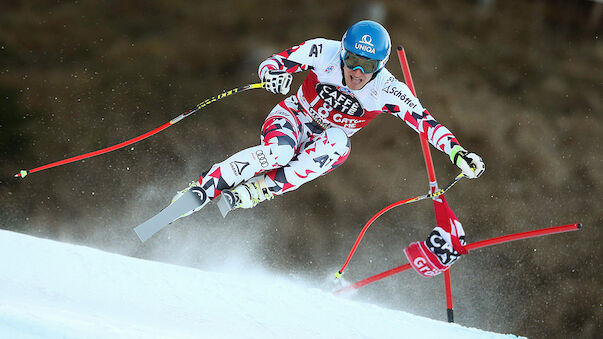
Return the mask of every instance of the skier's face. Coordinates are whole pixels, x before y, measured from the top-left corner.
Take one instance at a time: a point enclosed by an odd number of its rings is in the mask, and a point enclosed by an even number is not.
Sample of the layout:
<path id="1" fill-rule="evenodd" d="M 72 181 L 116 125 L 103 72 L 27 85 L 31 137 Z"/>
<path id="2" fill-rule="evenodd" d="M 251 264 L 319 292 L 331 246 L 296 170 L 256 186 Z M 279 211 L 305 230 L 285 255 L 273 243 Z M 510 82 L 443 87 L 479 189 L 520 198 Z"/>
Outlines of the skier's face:
<path id="1" fill-rule="evenodd" d="M 353 90 L 357 90 L 361 89 L 369 82 L 372 77 L 372 73 L 365 74 L 359 69 L 353 70 L 344 65 L 343 69 L 344 77 L 347 87 Z"/>

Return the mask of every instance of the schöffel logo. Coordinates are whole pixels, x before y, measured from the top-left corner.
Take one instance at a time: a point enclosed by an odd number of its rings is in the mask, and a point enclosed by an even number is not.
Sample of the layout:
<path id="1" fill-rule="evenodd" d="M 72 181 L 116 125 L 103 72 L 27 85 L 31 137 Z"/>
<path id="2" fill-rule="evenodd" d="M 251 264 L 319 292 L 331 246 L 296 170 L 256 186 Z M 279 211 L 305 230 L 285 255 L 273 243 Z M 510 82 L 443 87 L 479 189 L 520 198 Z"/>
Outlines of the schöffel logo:
<path id="1" fill-rule="evenodd" d="M 367 34 L 362 36 L 361 40 L 359 41 L 355 44 L 355 48 L 369 53 L 375 54 L 375 49 L 373 44 L 372 43 L 372 37 Z"/>

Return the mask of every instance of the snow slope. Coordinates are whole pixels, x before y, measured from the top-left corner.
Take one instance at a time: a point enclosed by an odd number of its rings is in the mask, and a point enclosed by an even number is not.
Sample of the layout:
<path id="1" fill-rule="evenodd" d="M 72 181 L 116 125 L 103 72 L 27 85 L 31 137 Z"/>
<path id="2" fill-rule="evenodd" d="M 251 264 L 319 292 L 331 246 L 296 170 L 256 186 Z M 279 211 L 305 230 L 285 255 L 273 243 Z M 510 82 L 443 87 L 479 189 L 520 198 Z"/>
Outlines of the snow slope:
<path id="1" fill-rule="evenodd" d="M 0 256 L 2 263 L 0 282 L 0 338 L 308 338 L 515 338 L 515 336 L 497 334 L 446 323 L 336 297 L 323 291 L 266 274 L 244 272 L 234 273 L 211 273 L 196 269 L 137 259 L 108 253 L 90 248 L 40 239 L 16 233 L 0 230 Z"/>

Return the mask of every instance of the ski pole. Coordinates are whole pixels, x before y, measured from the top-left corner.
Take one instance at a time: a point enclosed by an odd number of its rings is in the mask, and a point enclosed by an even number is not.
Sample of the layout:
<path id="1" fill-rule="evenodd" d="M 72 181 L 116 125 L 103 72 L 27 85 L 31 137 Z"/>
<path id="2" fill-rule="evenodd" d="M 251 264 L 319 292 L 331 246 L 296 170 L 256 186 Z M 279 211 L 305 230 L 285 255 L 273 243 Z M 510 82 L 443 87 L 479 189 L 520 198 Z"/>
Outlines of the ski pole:
<path id="1" fill-rule="evenodd" d="M 469 251 L 507 242 L 525 239 L 547 235 L 566 232 L 579 230 L 583 225 L 579 223 L 565 225 L 547 228 L 512 234 L 480 241 L 466 245 L 466 249 Z M 342 288 L 332 293 L 337 294 L 350 290 L 357 289 L 387 277 L 407 270 L 412 266 L 408 263 L 375 275 L 357 282 L 351 285 Z"/>
<path id="2" fill-rule="evenodd" d="M 355 252 L 361 240 L 368 229 L 377 218 L 386 212 L 394 208 L 395 207 L 411 203 L 429 198 L 435 198 L 443 194 L 447 191 L 465 176 L 461 173 L 443 188 L 437 191 L 427 194 L 403 200 L 393 203 L 386 207 L 381 210 L 370 219 L 365 225 L 361 231 L 355 243 L 348 256 L 346 261 L 342 267 L 336 274 L 336 278 L 340 278 L 342 275 L 344 270 L 348 264 Z"/>
<path id="3" fill-rule="evenodd" d="M 166 123 L 146 133 L 139 136 L 115 145 L 102 149 L 66 159 L 58 161 L 52 163 L 28 170 L 22 170 L 14 176 L 23 178 L 29 174 L 66 164 L 80 160 L 86 159 L 122 148 L 147 138 L 164 130 L 212 103 L 229 96 L 252 89 L 263 88 L 266 84 L 262 82 L 247 85 L 232 89 L 211 97 L 201 102 L 192 109 L 180 115 Z"/>

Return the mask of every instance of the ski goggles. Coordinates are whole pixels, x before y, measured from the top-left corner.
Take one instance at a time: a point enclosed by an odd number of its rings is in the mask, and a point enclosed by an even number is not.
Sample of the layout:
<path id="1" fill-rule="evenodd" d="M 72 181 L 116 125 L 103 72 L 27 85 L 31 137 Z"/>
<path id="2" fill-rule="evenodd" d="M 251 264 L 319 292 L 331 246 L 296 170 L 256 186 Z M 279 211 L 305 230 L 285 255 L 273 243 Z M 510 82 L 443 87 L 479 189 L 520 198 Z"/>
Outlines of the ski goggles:
<path id="1" fill-rule="evenodd" d="M 364 73 L 368 73 L 368 74 L 377 72 L 380 68 L 381 62 L 380 60 L 365 58 L 367 57 L 360 56 L 351 52 L 346 50 L 342 60 L 345 66 L 353 70 L 360 69 Z"/>

